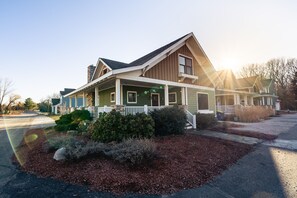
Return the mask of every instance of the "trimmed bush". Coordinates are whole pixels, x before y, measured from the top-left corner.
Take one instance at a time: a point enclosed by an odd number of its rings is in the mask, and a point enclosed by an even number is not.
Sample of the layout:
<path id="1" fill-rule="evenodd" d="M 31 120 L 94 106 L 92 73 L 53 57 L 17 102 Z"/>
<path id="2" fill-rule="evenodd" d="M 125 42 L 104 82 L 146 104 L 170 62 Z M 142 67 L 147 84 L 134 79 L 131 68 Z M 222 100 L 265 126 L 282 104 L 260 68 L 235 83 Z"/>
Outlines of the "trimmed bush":
<path id="1" fill-rule="evenodd" d="M 133 138 L 151 138 L 154 133 L 154 121 L 150 116 L 143 113 L 139 113 L 135 115 L 129 115 L 125 116 L 118 112 L 114 110 L 108 113 L 100 113 L 99 118 L 92 124 L 88 127 L 90 131 L 92 139 L 96 141 L 107 142 L 115 141 L 119 142 L 124 139 Z"/>
<path id="2" fill-rule="evenodd" d="M 217 121 L 214 114 L 203 114 L 197 113 L 196 116 L 196 125 L 197 129 L 205 129 L 211 126 L 216 124 Z"/>
<path id="3" fill-rule="evenodd" d="M 162 136 L 174 134 L 183 134 L 184 132 L 187 120 L 186 114 L 183 109 L 177 108 L 179 107 L 173 106 L 175 107 L 166 107 L 159 110 L 155 110 L 151 112 L 150 113 L 155 123 L 155 135 L 158 136 Z"/>
<path id="4" fill-rule="evenodd" d="M 141 140 L 133 139 L 129 139 L 127 140 L 122 142 L 111 147 L 109 151 L 105 152 L 105 156 L 106 155 L 117 161 L 121 163 L 127 163 L 132 166 L 146 164 L 150 164 L 156 155 L 156 147 L 155 143 L 148 139 L 139 139 Z"/>
<path id="5" fill-rule="evenodd" d="M 43 150 L 46 152 L 51 152 L 55 151 L 60 148 L 65 147 L 71 147 L 79 145 L 83 145 L 84 144 L 83 141 L 81 141 L 71 136 L 56 136 L 58 137 L 53 137 L 48 139 L 48 140 L 43 143 Z"/>
<path id="6" fill-rule="evenodd" d="M 92 120 L 92 118 L 88 110 L 76 110 L 69 114 L 62 115 L 59 120 L 55 121 L 57 125 L 55 126 L 55 130 L 59 131 L 64 132 L 68 130 L 75 130 L 77 129 L 80 122 L 86 120 Z"/>

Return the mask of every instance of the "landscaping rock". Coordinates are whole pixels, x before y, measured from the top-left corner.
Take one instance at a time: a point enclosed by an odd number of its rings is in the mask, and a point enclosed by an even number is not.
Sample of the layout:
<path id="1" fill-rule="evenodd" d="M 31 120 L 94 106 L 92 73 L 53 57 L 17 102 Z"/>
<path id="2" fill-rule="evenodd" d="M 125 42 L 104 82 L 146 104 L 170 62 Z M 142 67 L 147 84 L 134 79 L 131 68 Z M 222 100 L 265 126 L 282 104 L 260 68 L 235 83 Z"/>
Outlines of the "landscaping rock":
<path id="1" fill-rule="evenodd" d="M 55 152 L 53 159 L 57 160 L 58 161 L 64 160 L 67 158 L 65 156 L 66 152 L 66 148 L 63 147 L 59 149 Z"/>

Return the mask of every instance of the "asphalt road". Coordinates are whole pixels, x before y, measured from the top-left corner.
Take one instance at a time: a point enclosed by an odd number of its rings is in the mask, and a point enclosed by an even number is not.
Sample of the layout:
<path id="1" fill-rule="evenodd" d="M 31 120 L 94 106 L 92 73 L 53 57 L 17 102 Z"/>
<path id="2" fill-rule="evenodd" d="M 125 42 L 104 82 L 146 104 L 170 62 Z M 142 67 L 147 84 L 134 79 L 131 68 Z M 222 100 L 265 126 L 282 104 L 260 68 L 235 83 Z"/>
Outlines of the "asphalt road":
<path id="1" fill-rule="evenodd" d="M 256 147 L 255 150 L 241 159 L 234 165 L 217 177 L 211 182 L 195 189 L 181 191 L 175 194 L 160 196 L 148 195 L 146 196 L 134 194 L 123 195 L 119 197 L 219 197 L 251 197 L 255 198 L 262 197 L 297 197 L 297 146 L 294 145 L 297 141 L 297 113 L 296 116 L 291 116 L 287 122 L 293 122 L 293 126 L 282 132 L 276 142 L 266 142 Z M 44 116 L 31 114 L 26 114 L 5 121 L 6 127 L 3 127 L 4 120 L 0 121 L 0 197 L 98 197 L 117 197 L 117 196 L 107 193 L 89 191 L 87 187 L 73 185 L 52 179 L 48 178 L 40 178 L 34 175 L 21 172 L 11 163 L 10 159 L 13 152 L 13 147 L 17 146 L 26 130 L 33 128 L 37 128 L 52 125 L 53 121 Z"/>

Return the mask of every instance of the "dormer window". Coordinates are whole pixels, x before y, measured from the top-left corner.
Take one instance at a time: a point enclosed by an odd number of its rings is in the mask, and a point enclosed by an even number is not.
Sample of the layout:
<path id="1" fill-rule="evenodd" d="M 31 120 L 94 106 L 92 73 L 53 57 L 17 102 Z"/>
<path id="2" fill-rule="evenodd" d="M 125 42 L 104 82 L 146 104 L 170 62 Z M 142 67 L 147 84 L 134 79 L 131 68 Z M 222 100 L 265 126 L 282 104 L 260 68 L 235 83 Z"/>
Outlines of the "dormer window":
<path id="1" fill-rule="evenodd" d="M 108 71 L 107 67 L 106 69 L 105 67 L 102 71 L 102 75 L 106 74 Z"/>
<path id="2" fill-rule="evenodd" d="M 193 75 L 192 63 L 192 59 L 188 57 L 181 55 L 179 55 L 179 73 L 187 74 L 189 75 Z"/>

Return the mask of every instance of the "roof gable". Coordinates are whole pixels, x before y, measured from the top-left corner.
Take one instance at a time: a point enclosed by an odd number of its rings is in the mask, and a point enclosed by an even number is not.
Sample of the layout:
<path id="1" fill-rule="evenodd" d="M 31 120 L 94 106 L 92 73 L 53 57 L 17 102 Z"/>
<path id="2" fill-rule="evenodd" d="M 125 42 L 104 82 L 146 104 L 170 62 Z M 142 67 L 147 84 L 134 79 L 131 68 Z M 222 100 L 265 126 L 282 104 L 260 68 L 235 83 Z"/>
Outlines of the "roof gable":
<path id="1" fill-rule="evenodd" d="M 258 77 L 259 76 L 251 76 L 253 77 L 249 77 L 237 79 L 237 83 L 238 87 L 236 88 L 252 88 L 256 82 Z"/>

